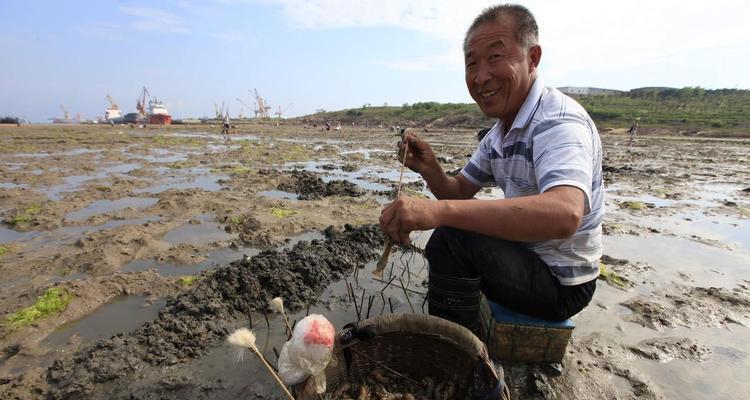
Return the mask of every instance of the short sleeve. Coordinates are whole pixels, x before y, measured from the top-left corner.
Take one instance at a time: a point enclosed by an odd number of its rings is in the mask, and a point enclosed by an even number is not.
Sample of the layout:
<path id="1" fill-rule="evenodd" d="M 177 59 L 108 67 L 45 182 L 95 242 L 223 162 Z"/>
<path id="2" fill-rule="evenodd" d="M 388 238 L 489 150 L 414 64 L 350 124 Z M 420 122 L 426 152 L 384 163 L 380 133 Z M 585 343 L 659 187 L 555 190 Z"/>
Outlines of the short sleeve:
<path id="1" fill-rule="evenodd" d="M 590 213 L 592 201 L 593 149 L 592 133 L 586 125 L 578 122 L 566 122 L 555 126 L 535 136 L 533 140 L 534 158 L 534 166 L 539 192 L 542 193 L 556 186 L 570 186 L 577 187 L 585 193 L 585 214 Z"/>
<path id="2" fill-rule="evenodd" d="M 477 149 L 473 154 L 468 162 L 461 171 L 462 175 L 475 185 L 484 187 L 494 185 L 495 181 L 492 172 L 490 160 L 491 150 L 491 145 L 490 134 L 487 134 L 480 143 Z"/>

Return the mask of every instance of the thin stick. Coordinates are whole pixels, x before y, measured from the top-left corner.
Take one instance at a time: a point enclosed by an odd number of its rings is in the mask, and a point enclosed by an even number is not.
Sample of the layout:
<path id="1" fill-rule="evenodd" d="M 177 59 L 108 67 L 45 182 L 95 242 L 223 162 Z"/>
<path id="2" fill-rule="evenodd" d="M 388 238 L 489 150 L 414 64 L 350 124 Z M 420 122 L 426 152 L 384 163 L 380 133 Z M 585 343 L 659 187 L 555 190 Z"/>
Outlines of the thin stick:
<path id="1" fill-rule="evenodd" d="M 356 314 L 357 314 L 358 321 L 360 320 L 360 316 L 359 305 L 358 307 L 356 296 L 353 289 L 352 285 L 348 282 L 347 281 L 348 290 L 350 294 L 350 297 L 354 304 Z"/>
<path id="2" fill-rule="evenodd" d="M 388 297 L 388 302 L 391 314 L 393 314 L 393 307 L 392 302 L 390 297 Z"/>
<path id="3" fill-rule="evenodd" d="M 408 152 L 409 141 L 406 141 L 404 149 L 404 154 L 400 170 L 399 185 L 398 184 L 397 194 L 396 198 L 398 199 L 400 197 L 402 185 L 405 166 L 405 162 Z"/>
<path id="4" fill-rule="evenodd" d="M 265 301 L 261 297 L 259 286 L 257 280 L 253 280 L 251 286 L 255 292 L 255 294 L 258 300 L 263 302 L 265 304 Z M 262 312 L 264 317 L 267 324 L 268 329 L 270 330 L 270 324 L 267 313 L 264 304 L 264 306 L 260 307 L 261 311 Z"/>
<path id="5" fill-rule="evenodd" d="M 380 315 L 382 316 L 383 313 L 385 308 L 386 302 L 383 292 L 381 290 L 381 293 L 380 293 L 383 304 L 382 309 L 381 307 Z"/>
<path id="6" fill-rule="evenodd" d="M 389 237 L 385 237 L 385 248 L 376 265 L 376 269 L 372 272 L 375 276 L 382 277 L 386 265 L 393 246 L 393 240 Z M 406 158 L 408 153 L 408 147 L 409 143 L 407 140 L 404 147 L 404 153 L 403 158 L 400 169 L 400 174 L 399 181 L 397 189 L 397 194 L 396 198 L 397 200 L 400 196 L 403 182 L 403 178 Z"/>
<path id="7" fill-rule="evenodd" d="M 283 390 L 286 395 L 287 395 L 289 399 L 294 400 L 294 396 L 292 395 L 274 370 L 270 365 L 260 353 L 256 347 L 253 346 L 248 348 L 260 359 L 263 364 L 267 369 L 273 376 L 276 381 Z"/>
<path id="8" fill-rule="evenodd" d="M 403 289 L 404 294 L 411 309 L 414 314 L 415 312 L 415 310 L 412 304 L 409 296 L 404 285 L 403 281 L 399 276 L 399 280 L 401 284 L 401 288 Z"/>
<path id="9" fill-rule="evenodd" d="M 370 315 L 370 311 L 374 301 L 375 297 L 374 295 L 370 295 L 369 297 L 368 295 L 368 304 L 366 316 L 366 319 L 368 319 Z"/>
<path id="10" fill-rule="evenodd" d="M 284 322 L 285 322 L 285 326 L 288 334 L 288 339 L 291 339 L 293 331 L 293 326 L 290 326 L 289 321 L 287 317 L 286 313 L 282 313 Z"/>
<path id="11" fill-rule="evenodd" d="M 393 284 L 394 287 L 399 287 L 412 293 L 424 296 L 426 296 L 426 294 L 425 292 L 421 292 L 413 289 L 405 288 L 396 284 Z M 379 282 L 385 283 L 386 281 L 380 279 L 374 278 L 372 279 Z M 398 277 L 399 276 L 395 276 L 394 278 Z"/>
<path id="12" fill-rule="evenodd" d="M 381 295 L 384 292 L 393 281 L 397 277 L 393 276 L 386 284 L 381 290 Z M 377 279 L 374 280 L 379 281 L 384 282 L 384 281 Z"/>
<path id="13" fill-rule="evenodd" d="M 364 305 L 364 299 L 365 291 L 366 291 L 363 287 L 362 292 L 362 294 L 360 302 L 360 306 L 359 309 L 360 309 L 360 313 L 358 313 L 358 322 L 361 318 L 361 312 L 363 311 Z"/>

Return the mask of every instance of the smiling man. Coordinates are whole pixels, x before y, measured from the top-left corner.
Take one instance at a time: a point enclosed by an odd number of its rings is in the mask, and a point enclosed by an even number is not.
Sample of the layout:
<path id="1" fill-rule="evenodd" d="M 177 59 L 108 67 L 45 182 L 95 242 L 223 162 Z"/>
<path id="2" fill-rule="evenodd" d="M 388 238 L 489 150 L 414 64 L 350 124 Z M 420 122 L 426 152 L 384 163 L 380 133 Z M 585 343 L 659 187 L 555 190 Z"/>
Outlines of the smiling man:
<path id="1" fill-rule="evenodd" d="M 483 338 L 480 326 L 480 292 L 491 300 L 523 314 L 550 320 L 563 321 L 588 306 L 595 290 L 602 250 L 601 226 L 604 213 L 600 139 L 594 123 L 580 105 L 554 88 L 545 87 L 537 72 L 543 51 L 538 43 L 538 27 L 532 14 L 521 5 L 507 4 L 488 8 L 477 17 L 467 31 L 464 43 L 466 85 L 472 97 L 486 115 L 497 119 L 459 175 L 452 177 L 445 174 L 429 144 L 410 132 L 399 143 L 400 153 L 407 149 L 406 165 L 424 178 L 437 200 L 402 197 L 385 207 L 379 220 L 383 231 L 397 242 L 408 243 L 410 231 L 435 229 L 426 247 L 426 255 L 430 263 L 428 296 L 429 313 L 463 324 Z M 490 186 L 501 187 L 504 199 L 482 200 L 472 198 L 481 188 Z"/>

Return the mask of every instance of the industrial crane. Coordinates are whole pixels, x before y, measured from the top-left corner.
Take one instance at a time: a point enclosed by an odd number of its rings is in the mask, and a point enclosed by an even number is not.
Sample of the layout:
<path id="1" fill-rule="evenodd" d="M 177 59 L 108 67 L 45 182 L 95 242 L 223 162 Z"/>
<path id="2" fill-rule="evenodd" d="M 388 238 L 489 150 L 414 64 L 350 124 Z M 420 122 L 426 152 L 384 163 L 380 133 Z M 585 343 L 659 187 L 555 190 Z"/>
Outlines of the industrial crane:
<path id="1" fill-rule="evenodd" d="M 294 103 L 291 103 L 288 105 L 282 110 L 280 106 L 279 106 L 275 114 L 279 119 L 282 118 L 282 114 L 286 112 L 293 104 Z"/>
<path id="2" fill-rule="evenodd" d="M 110 105 L 105 111 L 105 120 L 108 121 L 121 117 L 121 111 L 117 103 L 116 104 L 108 93 L 106 98 Z"/>
<path id="3" fill-rule="evenodd" d="M 256 89 L 254 89 L 254 93 L 256 101 L 255 116 L 256 118 L 267 119 L 269 118 L 268 111 L 272 108 L 266 104 L 266 100 L 260 96 Z M 253 94 L 253 92 L 250 93 Z"/>
<path id="4" fill-rule="evenodd" d="M 146 111 L 146 101 L 150 96 L 150 94 L 145 86 L 144 86 L 140 95 L 138 99 L 137 100 L 137 110 L 140 116 L 144 116 L 147 114 Z"/>
<path id="5" fill-rule="evenodd" d="M 109 94 L 107 94 L 106 97 L 110 105 L 110 109 L 115 110 L 119 110 L 119 108 L 118 104 L 115 103 Z"/>
<path id="6" fill-rule="evenodd" d="M 70 119 L 70 115 L 68 111 L 62 103 L 60 106 L 62 111 L 63 111 L 64 116 L 63 118 L 64 120 L 68 120 Z"/>
<path id="7" fill-rule="evenodd" d="M 225 102 L 223 101 L 222 100 L 221 107 L 219 107 L 218 103 L 214 103 L 215 115 L 216 119 L 220 120 L 223 119 L 225 107 Z"/>

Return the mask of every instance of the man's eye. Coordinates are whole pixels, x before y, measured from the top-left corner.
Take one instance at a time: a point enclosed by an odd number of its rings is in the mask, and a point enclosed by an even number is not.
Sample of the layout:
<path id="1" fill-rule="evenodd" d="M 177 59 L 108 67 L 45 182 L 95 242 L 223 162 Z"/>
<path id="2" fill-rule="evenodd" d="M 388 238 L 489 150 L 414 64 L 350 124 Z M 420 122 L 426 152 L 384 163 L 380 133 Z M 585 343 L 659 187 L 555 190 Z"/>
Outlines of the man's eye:
<path id="1" fill-rule="evenodd" d="M 492 54 L 489 58 L 490 62 L 491 61 L 497 60 L 502 58 L 503 57 L 499 54 Z"/>

